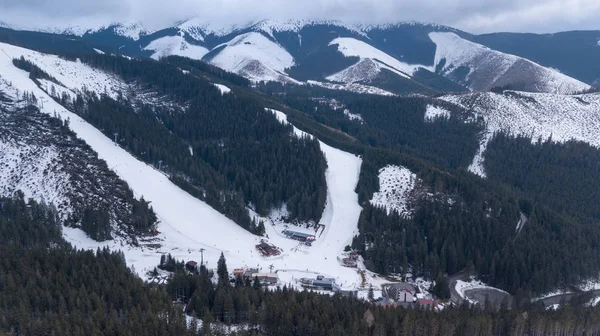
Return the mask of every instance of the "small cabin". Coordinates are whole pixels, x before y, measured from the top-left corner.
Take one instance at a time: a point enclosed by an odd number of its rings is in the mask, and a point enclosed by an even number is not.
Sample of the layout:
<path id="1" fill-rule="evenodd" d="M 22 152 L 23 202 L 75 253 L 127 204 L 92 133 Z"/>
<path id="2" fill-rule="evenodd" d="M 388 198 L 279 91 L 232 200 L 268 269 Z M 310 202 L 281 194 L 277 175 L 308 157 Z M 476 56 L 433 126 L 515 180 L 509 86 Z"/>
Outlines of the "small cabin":
<path id="1" fill-rule="evenodd" d="M 190 260 L 185 264 L 185 268 L 189 271 L 191 272 L 195 272 L 197 271 L 197 267 L 198 265 L 196 261 Z"/>

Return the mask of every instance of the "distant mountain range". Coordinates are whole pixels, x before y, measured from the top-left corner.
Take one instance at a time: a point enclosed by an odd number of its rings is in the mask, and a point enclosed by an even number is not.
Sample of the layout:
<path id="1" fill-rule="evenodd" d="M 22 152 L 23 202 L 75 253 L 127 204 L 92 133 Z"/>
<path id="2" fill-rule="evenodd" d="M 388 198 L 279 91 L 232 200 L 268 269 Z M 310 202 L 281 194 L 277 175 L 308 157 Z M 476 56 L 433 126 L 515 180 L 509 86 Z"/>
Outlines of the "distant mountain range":
<path id="1" fill-rule="evenodd" d="M 474 35 L 445 26 L 412 22 L 383 25 L 352 25 L 337 21 L 314 20 L 262 21 L 245 25 L 226 27 L 213 26 L 194 18 L 160 30 L 148 30 L 140 23 L 117 24 L 91 28 L 71 27 L 66 29 L 36 28 L 38 33 L 49 33 L 78 40 L 85 45 L 106 53 L 121 54 L 133 57 L 150 57 L 156 59 L 167 56 L 176 55 L 203 60 L 256 82 L 267 81 L 295 84 L 310 83 L 314 85 L 387 94 L 432 94 L 447 92 L 482 91 L 500 87 L 525 91 L 566 94 L 583 91 L 600 82 L 600 31 L 574 32 L 541 35 L 531 34 L 498 34 Z M 3 33 L 7 35 L 21 33 L 18 27 L 0 24 Z M 35 38 L 35 32 L 19 38 L 27 41 Z"/>

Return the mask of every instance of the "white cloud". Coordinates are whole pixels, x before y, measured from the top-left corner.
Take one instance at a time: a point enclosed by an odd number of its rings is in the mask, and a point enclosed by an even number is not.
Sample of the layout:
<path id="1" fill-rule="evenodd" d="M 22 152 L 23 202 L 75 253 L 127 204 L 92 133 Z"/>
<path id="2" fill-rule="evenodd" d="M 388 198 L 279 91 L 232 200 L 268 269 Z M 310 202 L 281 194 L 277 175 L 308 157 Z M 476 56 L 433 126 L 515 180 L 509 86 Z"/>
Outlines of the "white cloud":
<path id="1" fill-rule="evenodd" d="M 364 23 L 379 23 L 415 20 L 449 25 L 472 32 L 510 31 L 548 32 L 577 29 L 600 29 L 600 1 L 596 0 L 403 0 L 175 0 L 168 1 L 159 0 L 3 0 L 0 20 L 23 26 L 22 22 L 34 22 L 41 25 L 54 26 L 66 26 L 74 24 L 92 24 L 128 21 L 142 21 L 145 25 L 155 29 L 168 26 L 174 22 L 194 16 L 216 24 L 243 23 L 268 18 L 278 19 L 305 18 L 336 19 Z"/>

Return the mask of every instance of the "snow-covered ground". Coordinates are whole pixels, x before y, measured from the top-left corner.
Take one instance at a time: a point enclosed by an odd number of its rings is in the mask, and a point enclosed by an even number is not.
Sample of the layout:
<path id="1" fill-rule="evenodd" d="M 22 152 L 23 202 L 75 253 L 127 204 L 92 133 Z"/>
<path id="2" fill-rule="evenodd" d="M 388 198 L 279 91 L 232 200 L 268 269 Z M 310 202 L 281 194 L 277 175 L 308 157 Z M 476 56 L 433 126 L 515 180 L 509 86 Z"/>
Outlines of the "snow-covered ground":
<path id="1" fill-rule="evenodd" d="M 354 83 L 346 84 L 340 84 L 321 82 L 312 80 L 308 80 L 306 84 L 318 86 L 333 90 L 349 91 L 361 94 L 369 94 L 385 96 L 396 96 L 394 93 L 372 86 Z"/>
<path id="2" fill-rule="evenodd" d="M 425 121 L 431 121 L 442 117 L 446 119 L 450 117 L 451 113 L 446 109 L 438 106 L 432 105 L 427 105 L 427 106 L 424 118 L 425 118 Z"/>
<path id="3" fill-rule="evenodd" d="M 413 65 L 402 62 L 380 50 L 362 41 L 352 38 L 343 37 L 335 39 L 329 43 L 330 46 L 335 45 L 342 54 L 347 57 L 358 57 L 362 60 L 371 60 L 374 67 L 368 67 L 370 70 L 364 73 L 362 80 L 374 78 L 373 73 L 378 74 L 381 69 L 387 69 L 405 78 L 409 78 L 420 68 L 425 66 L 419 65 Z M 350 83 L 359 80 L 358 72 L 346 69 L 341 72 L 330 76 L 333 79 L 327 78 L 331 80 Z M 349 68 L 356 67 L 354 65 Z"/>
<path id="4" fill-rule="evenodd" d="M 593 146 L 600 147 L 600 94 L 596 93 L 576 95 L 567 95 L 540 93 L 531 93 L 508 91 L 504 94 L 487 92 L 442 96 L 443 100 L 454 103 L 474 112 L 475 117 L 482 117 L 486 124 L 485 133 L 469 170 L 485 178 L 485 172 L 483 164 L 485 151 L 495 132 L 502 131 L 509 131 L 515 135 L 531 136 L 534 142 L 539 138 L 545 140 L 550 138 L 554 141 L 565 142 L 572 139 L 586 142 Z"/>
<path id="5" fill-rule="evenodd" d="M 211 63 L 225 70 L 239 74 L 253 81 L 286 81 L 297 82 L 286 76 L 284 70 L 294 65 L 294 59 L 282 46 L 270 40 L 262 34 L 254 32 L 250 32 L 237 36 L 228 42 L 214 48 L 224 47 L 215 57 L 210 60 Z"/>
<path id="6" fill-rule="evenodd" d="M 600 296 L 593 298 L 588 304 L 588 306 L 595 307 L 600 303 Z"/>
<path id="7" fill-rule="evenodd" d="M 481 280 L 470 279 L 470 281 L 457 280 L 456 282 L 455 289 L 461 298 L 473 304 L 481 303 L 476 301 L 471 298 L 465 293 L 470 290 L 482 289 L 499 291 L 503 293 L 508 294 L 508 293 L 500 289 L 489 286 L 480 281 Z"/>
<path id="8" fill-rule="evenodd" d="M 152 58 L 157 60 L 164 57 L 175 55 L 201 60 L 209 51 L 207 48 L 200 46 L 188 43 L 183 36 L 167 36 L 156 39 L 143 48 L 146 50 L 153 51 Z"/>
<path id="9" fill-rule="evenodd" d="M 526 86 L 528 91 L 569 94 L 589 89 L 589 85 L 567 76 L 553 69 L 547 68 L 523 58 L 489 49 L 482 45 L 466 40 L 451 32 L 431 32 L 428 37 L 436 44 L 436 50 L 434 63 L 436 67 L 443 62 L 442 73 L 449 74 L 458 69 L 464 67 L 468 68 L 469 72 L 466 78 L 467 85 L 474 90 L 486 90 L 515 83 Z"/>
<path id="10" fill-rule="evenodd" d="M 404 216 L 410 216 L 412 212 L 410 208 L 409 200 L 411 192 L 415 189 L 418 180 L 417 176 L 405 167 L 393 165 L 389 165 L 379 170 L 379 191 L 374 193 L 371 202 L 374 206 L 386 208 L 388 212 L 395 211 Z"/>
<path id="11" fill-rule="evenodd" d="M 346 117 L 351 120 L 360 122 L 360 123 L 364 122 L 364 121 L 361 115 L 350 112 L 350 110 L 346 109 L 345 108 L 343 112 Z"/>
<path id="12" fill-rule="evenodd" d="M 295 249 L 299 242 L 279 236 L 272 225 L 265 225 L 269 241 L 284 251 L 279 257 L 263 258 L 254 247 L 261 239 L 251 234 L 203 202 L 186 193 L 170 182 L 166 176 L 152 167 L 136 159 L 78 116 L 68 111 L 52 99 L 28 77 L 28 73 L 13 66 L 11 53 L 18 54 L 12 46 L 0 45 L 0 77 L 21 92 L 25 91 L 35 93 L 41 111 L 70 121 L 70 128 L 98 153 L 99 158 L 105 160 L 110 168 L 132 188 L 136 197 L 142 196 L 150 202 L 159 219 L 158 230 L 161 234 L 151 239 L 141 239 L 141 247 L 133 247 L 120 240 L 116 240 L 100 243 L 93 241 L 78 229 L 64 228 L 63 233 L 66 239 L 79 248 L 94 249 L 107 246 L 114 250 L 122 250 L 128 263 L 142 277 L 157 265 L 162 254 L 170 253 L 177 259 L 201 261 L 201 249 L 205 249 L 203 257 L 208 267 L 214 268 L 221 253 L 225 254 L 230 268 L 247 267 L 257 267 L 263 271 L 267 270 L 269 265 L 273 265 L 275 270 L 287 271 L 311 272 L 333 277 L 345 288 L 353 288 L 363 282 L 358 270 L 341 266 L 336 258 L 350 242 L 357 230 L 357 223 L 361 208 L 358 203 L 358 196 L 354 191 L 360 171 L 361 158 L 320 143 L 328 163 L 326 177 L 328 190 L 327 205 L 320 222 L 325 225 L 325 229 L 310 249 Z M 93 74 L 94 70 L 75 62 L 65 63 L 50 56 L 37 53 L 32 56 L 44 64 L 51 62 L 44 68 L 54 76 L 55 64 L 72 66 L 62 69 L 65 75 L 57 79 L 72 83 L 79 84 L 76 78 L 69 78 L 67 74 L 76 77 L 80 72 Z M 285 114 L 278 113 L 280 120 L 284 120 Z M 99 74 L 99 78 L 106 78 L 107 74 Z M 90 84 L 94 84 L 95 78 L 90 78 Z"/>
<path id="13" fill-rule="evenodd" d="M 229 87 L 228 87 L 224 85 L 220 84 L 213 83 L 213 85 L 214 85 L 220 90 L 222 94 L 226 94 L 232 91 L 231 90 Z"/>
<path id="14" fill-rule="evenodd" d="M 12 64 L 12 59 L 23 57 L 45 71 L 68 89 L 80 92 L 84 89 L 90 91 L 95 92 L 99 95 L 105 93 L 114 98 L 118 97 L 120 93 L 125 92 L 126 84 L 115 76 L 89 66 L 80 62 L 71 62 L 54 55 L 45 54 L 27 49 L 18 47 L 0 42 L 0 46 L 2 62 L 10 61 L 10 67 L 15 68 Z M 14 86 L 23 91 L 18 85 Z M 10 76 L 6 78 L 10 81 Z M 55 84 L 57 88 L 60 87 Z"/>
<path id="15" fill-rule="evenodd" d="M 562 290 L 558 289 L 553 291 L 539 296 L 531 299 L 531 302 L 535 302 L 538 301 L 552 297 L 560 295 L 571 294 L 573 294 L 573 292 L 569 290 Z"/>
<path id="16" fill-rule="evenodd" d="M 578 286 L 578 289 L 585 292 L 585 291 L 589 291 L 600 290 L 600 280 L 598 279 L 591 279 L 587 281 Z"/>
<path id="17" fill-rule="evenodd" d="M 0 171 L 0 196 L 12 196 L 16 190 L 22 191 L 26 199 L 31 198 L 38 200 L 44 200 L 45 203 L 53 205 L 57 208 L 62 205 L 69 204 L 69 200 L 66 196 L 70 175 L 55 167 L 61 164 L 58 151 L 54 146 L 39 146 L 27 145 L 17 140 L 13 142 L 0 137 L 0 164 L 4 165 Z M 61 212 L 62 219 L 66 219 L 70 212 Z M 49 171 L 56 172 L 48 175 Z"/>

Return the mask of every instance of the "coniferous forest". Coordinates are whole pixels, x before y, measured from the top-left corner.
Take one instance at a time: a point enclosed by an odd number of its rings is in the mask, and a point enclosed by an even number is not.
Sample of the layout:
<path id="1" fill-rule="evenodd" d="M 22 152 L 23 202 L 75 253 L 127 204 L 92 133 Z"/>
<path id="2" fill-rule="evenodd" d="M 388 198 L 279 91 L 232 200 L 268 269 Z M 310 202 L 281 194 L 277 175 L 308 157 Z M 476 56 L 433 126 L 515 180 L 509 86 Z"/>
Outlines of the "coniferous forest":
<path id="1" fill-rule="evenodd" d="M 17 198 L 1 198 L 0 204 L 0 335 L 287 335 L 545 335 L 552 332 L 567 335 L 594 334 L 600 331 L 600 308 L 586 308 L 574 305 L 555 311 L 533 306 L 528 308 L 526 313 L 520 308 L 501 307 L 499 311 L 462 306 L 437 312 L 398 308 L 382 308 L 352 297 L 322 295 L 308 292 L 299 292 L 285 288 L 267 289 L 254 280 L 230 282 L 225 258 L 218 260 L 217 281 L 213 282 L 203 267 L 198 274 L 185 273 L 179 266 L 174 268 L 175 274 L 166 286 L 145 284 L 127 268 L 122 254 L 106 250 L 90 251 L 77 251 L 62 240 L 60 227 L 53 210 L 43 205 Z M 188 324 L 183 311 L 199 319 Z M 226 326 L 234 324 L 241 327 L 231 329 Z"/>
<path id="2" fill-rule="evenodd" d="M 325 174 L 326 162 L 316 140 L 293 136 L 291 126 L 282 124 L 256 100 L 241 93 L 223 94 L 206 79 L 185 75 L 169 61 L 182 66 L 190 65 L 182 59 L 174 58 L 160 62 L 150 61 L 132 61 L 122 58 L 97 55 L 81 58 L 84 62 L 119 75 L 129 83 L 135 83 L 135 88 L 116 100 L 106 95 L 97 96 L 89 91 L 70 102 L 68 97 L 56 98 L 112 138 L 117 132 L 119 144 L 143 161 L 154 165 L 169 174 L 172 181 L 193 195 L 203 200 L 250 231 L 260 234 L 258 227 L 250 219 L 246 208 L 248 204 L 265 217 L 271 209 L 286 205 L 291 219 L 306 222 L 317 222 L 324 208 L 326 195 Z M 143 93 L 148 91 L 157 92 L 163 104 L 151 104 L 144 100 Z M 211 75 L 227 79 L 233 76 L 209 68 Z"/>
<path id="3" fill-rule="evenodd" d="M 129 84 L 120 97 L 83 92 L 74 100 L 65 95 L 56 99 L 112 138 L 117 133 L 119 146 L 165 173 L 174 182 L 252 232 L 262 234 L 260 226 L 251 221 L 246 207 L 253 207 L 261 216 L 285 203 L 292 219 L 315 222 L 322 214 L 326 198 L 325 161 L 317 140 L 293 136 L 292 126 L 281 124 L 265 106 L 284 108 L 292 124 L 337 147 L 361 155 L 363 162 L 357 191 L 363 211 L 352 247 L 363 256 L 368 269 L 385 275 L 409 273 L 445 284 L 446 276 L 466 270 L 474 271 L 487 283 L 515 294 L 521 299 L 513 306 L 496 309 L 463 306 L 436 312 L 379 307 L 350 296 L 328 296 L 279 288 L 265 288 L 256 280 L 230 282 L 225 258 L 219 260 L 216 281 L 202 268 L 193 274 L 184 270 L 183 263 L 166 256 L 156 267 L 174 273 L 167 285 L 146 285 L 128 269 L 122 254 L 105 250 L 77 251 L 61 239 L 61 224 L 54 209 L 18 197 L 0 200 L 0 335 L 95 335 L 184 335 L 188 334 L 297 335 L 493 335 L 599 334 L 600 308 L 590 308 L 576 302 L 552 312 L 529 302 L 529 297 L 558 288 L 570 288 L 600 273 L 598 187 L 599 150 L 579 142 L 555 143 L 498 133 L 489 144 L 485 162 L 488 179 L 481 179 L 465 170 L 477 149 L 483 125 L 449 106 L 451 116 L 426 121 L 424 115 L 431 98 L 373 97 L 322 91 L 344 103 L 342 110 L 307 96 L 304 87 L 285 95 L 264 96 L 250 90 L 247 80 L 199 62 L 172 56 L 160 61 L 144 61 L 101 55 L 78 56 L 81 61 L 118 75 Z M 409 200 L 413 213 L 408 217 L 371 205 L 369 201 L 379 187 L 378 170 L 390 164 L 405 166 L 418 176 L 417 188 Z M 109 219 L 103 209 L 85 208 L 80 215 L 81 228 L 96 240 L 110 239 Z M 148 201 L 133 199 L 132 222 L 143 233 L 157 221 Z M 13 61 L 34 78 L 56 80 L 25 59 Z M 190 331 L 182 311 L 199 319 L 199 332 Z M 211 82 L 225 82 L 233 88 L 232 93 L 222 94 Z M 343 114 L 344 109 L 362 118 L 351 120 Z M 517 225 L 524 215 L 528 220 L 521 229 Z M 441 298 L 448 295 L 442 288 L 435 289 Z M 264 83 L 263 93 L 272 87 Z"/>

